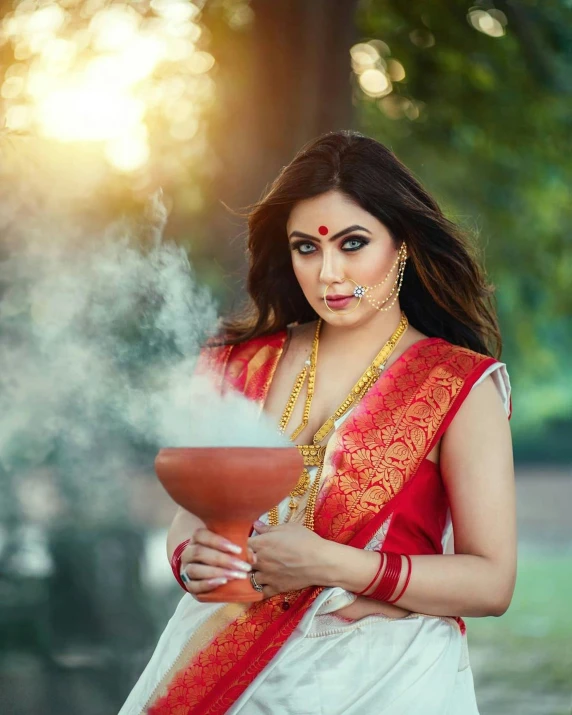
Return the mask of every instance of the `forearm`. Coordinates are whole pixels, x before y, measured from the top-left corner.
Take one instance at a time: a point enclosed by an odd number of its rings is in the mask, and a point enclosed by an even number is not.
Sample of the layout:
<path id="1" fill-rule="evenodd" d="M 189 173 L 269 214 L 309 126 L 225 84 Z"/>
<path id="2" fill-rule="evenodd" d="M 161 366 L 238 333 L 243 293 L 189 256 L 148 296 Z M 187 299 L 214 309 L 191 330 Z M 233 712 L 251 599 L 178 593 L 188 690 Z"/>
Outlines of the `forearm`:
<path id="1" fill-rule="evenodd" d="M 411 556 L 412 570 L 409 584 L 404 594 L 396 603 L 400 608 L 429 615 L 478 617 L 502 614 L 509 605 L 515 580 L 510 573 L 510 568 L 502 568 L 490 559 L 476 555 L 454 554 Z M 362 591 L 372 579 L 379 565 L 379 554 L 328 541 L 329 545 L 328 567 L 326 576 L 327 586 L 338 586 L 355 593 Z M 407 568 L 405 564 L 394 594 L 399 594 L 405 582 Z"/>
<path id="2" fill-rule="evenodd" d="M 190 538 L 196 529 L 205 526 L 204 522 L 200 518 L 185 510 L 179 507 L 173 520 L 170 527 L 167 538 L 167 555 L 170 562 L 173 553 L 177 545 Z"/>

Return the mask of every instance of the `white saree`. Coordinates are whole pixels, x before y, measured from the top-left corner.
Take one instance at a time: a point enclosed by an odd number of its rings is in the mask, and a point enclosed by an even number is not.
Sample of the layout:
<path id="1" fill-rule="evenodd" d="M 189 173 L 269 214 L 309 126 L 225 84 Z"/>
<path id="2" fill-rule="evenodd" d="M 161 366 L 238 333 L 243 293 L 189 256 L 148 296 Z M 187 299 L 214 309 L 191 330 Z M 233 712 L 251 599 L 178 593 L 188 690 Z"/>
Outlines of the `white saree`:
<path id="1" fill-rule="evenodd" d="M 334 613 L 352 602 L 357 596 L 340 588 L 326 588 L 319 595 L 281 649 L 229 709 L 229 715 L 478 715 L 473 679 L 466 638 L 453 618 L 412 613 L 402 618 L 391 618 L 380 614 L 370 615 L 351 622 Z M 223 623 L 235 617 L 246 607 L 241 604 L 223 604 L 201 603 L 185 593 L 165 629 L 148 664 L 118 715 L 143 715 L 161 681 L 212 639 Z M 508 413 L 510 408 L 510 384 L 505 365 L 497 361 L 486 370 L 475 386 L 491 374 Z M 366 547 L 378 549 L 383 542 L 383 526 Z M 443 535 L 443 544 L 449 539 L 451 525 L 449 517 Z M 280 505 L 281 517 L 289 510 L 287 497 Z M 348 416 L 349 412 L 335 424 L 336 430 Z M 310 468 L 311 478 L 315 477 L 317 468 Z M 295 518 L 303 518 L 302 505 Z M 267 523 L 267 514 L 260 518 Z"/>

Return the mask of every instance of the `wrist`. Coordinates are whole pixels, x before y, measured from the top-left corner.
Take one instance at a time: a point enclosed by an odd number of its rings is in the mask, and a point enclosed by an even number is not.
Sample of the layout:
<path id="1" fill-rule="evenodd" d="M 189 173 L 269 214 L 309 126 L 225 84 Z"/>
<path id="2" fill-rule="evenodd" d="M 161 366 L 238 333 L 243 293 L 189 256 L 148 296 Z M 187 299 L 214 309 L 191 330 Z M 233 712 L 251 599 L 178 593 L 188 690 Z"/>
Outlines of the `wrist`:
<path id="1" fill-rule="evenodd" d="M 342 545 L 324 538 L 323 543 L 323 549 L 321 561 L 321 572 L 319 575 L 319 585 L 330 587 L 339 586 L 340 572 L 339 566 L 340 554 L 339 547 Z"/>
<path id="2" fill-rule="evenodd" d="M 329 587 L 340 587 L 352 593 L 357 593 L 363 590 L 371 580 L 379 565 L 379 553 L 365 550 L 327 540 L 324 555 L 322 579 L 320 584 Z"/>

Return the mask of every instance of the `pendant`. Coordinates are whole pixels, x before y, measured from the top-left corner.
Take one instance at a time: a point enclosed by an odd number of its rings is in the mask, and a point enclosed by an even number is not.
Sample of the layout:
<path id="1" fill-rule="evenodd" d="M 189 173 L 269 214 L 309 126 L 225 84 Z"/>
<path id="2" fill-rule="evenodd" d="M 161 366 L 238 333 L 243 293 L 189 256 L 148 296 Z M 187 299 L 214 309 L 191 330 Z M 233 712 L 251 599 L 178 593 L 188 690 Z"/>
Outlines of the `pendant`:
<path id="1" fill-rule="evenodd" d="M 309 445 L 296 445 L 303 458 L 305 466 L 318 466 L 323 462 L 326 449 L 326 446 L 318 446 L 314 444 Z"/>
<path id="2" fill-rule="evenodd" d="M 295 487 L 290 493 L 290 497 L 297 496 L 302 496 L 310 485 L 310 475 L 307 469 L 303 469 L 303 470 Z"/>

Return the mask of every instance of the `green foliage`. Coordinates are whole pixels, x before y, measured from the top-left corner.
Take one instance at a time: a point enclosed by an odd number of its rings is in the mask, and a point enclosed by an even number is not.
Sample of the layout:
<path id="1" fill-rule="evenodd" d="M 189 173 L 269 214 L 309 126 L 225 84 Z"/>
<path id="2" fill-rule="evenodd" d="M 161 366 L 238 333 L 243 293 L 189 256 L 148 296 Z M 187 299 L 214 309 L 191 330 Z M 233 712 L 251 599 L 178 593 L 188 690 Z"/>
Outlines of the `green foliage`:
<path id="1" fill-rule="evenodd" d="M 572 298 L 571 205 L 572 159 L 570 154 L 572 83 L 572 26 L 569 2 L 495 3 L 506 16 L 506 35 L 495 38 L 475 29 L 468 19 L 471 3 L 372 0 L 361 4 L 357 22 L 363 41 L 382 40 L 391 50 L 384 60 L 394 58 L 404 66 L 406 77 L 393 83 L 393 94 L 380 100 L 365 96 L 355 83 L 360 128 L 392 148 L 439 200 L 446 213 L 478 237 L 490 279 L 497 287 L 497 299 L 507 361 L 514 387 L 514 427 L 516 440 L 533 426 L 541 426 L 553 418 L 568 418 L 572 411 L 572 382 L 566 372 L 572 350 Z M 414 111 L 398 113 L 399 106 L 414 107 Z M 493 8 L 492 2 L 477 5 L 484 10 Z M 383 106 L 393 108 L 390 119 Z"/>

